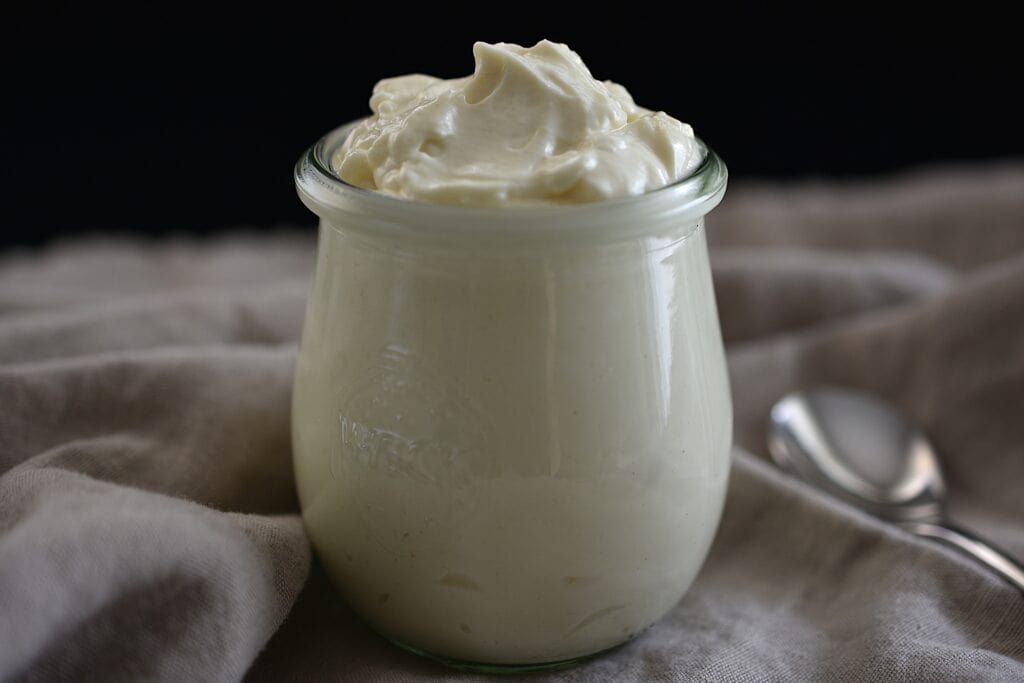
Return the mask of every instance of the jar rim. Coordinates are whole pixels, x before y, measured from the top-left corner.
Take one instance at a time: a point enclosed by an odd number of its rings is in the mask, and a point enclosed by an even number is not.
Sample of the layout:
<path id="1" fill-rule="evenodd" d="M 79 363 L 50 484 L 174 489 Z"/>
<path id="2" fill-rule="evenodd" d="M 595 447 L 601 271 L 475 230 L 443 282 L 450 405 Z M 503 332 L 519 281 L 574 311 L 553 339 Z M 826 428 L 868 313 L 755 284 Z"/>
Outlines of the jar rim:
<path id="1" fill-rule="evenodd" d="M 588 240 L 615 240 L 678 232 L 682 228 L 694 223 L 719 203 L 726 189 L 728 174 L 725 164 L 711 148 L 698 138 L 705 159 L 689 175 L 670 185 L 642 194 L 581 203 L 541 203 L 494 207 L 464 206 L 411 200 L 351 185 L 336 175 L 331 168 L 330 159 L 359 120 L 355 120 L 330 131 L 307 150 L 295 165 L 294 177 L 299 196 L 311 211 L 343 228 L 425 239 L 511 238 L 518 242 L 538 240 L 579 239 L 584 233 Z"/>

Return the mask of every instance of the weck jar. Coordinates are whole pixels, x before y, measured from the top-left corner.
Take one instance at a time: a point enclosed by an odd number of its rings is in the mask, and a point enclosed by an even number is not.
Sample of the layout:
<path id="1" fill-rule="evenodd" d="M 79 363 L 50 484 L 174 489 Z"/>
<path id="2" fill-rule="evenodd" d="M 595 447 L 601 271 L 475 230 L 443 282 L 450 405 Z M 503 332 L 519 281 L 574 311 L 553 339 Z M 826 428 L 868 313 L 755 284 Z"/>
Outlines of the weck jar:
<path id="1" fill-rule="evenodd" d="M 610 648 L 635 636 L 672 609 L 693 581 L 710 547 L 721 512 L 728 477 L 732 411 L 705 236 L 704 216 L 721 201 L 726 185 L 726 168 L 714 152 L 703 146 L 704 162 L 684 180 L 642 195 L 585 204 L 470 208 L 404 200 L 348 185 L 334 174 L 329 163 L 352 124 L 323 137 L 297 164 L 295 176 L 300 198 L 320 218 L 318 254 L 296 370 L 293 404 L 294 467 L 305 525 L 321 563 L 351 607 L 375 630 L 408 649 L 459 665 L 529 669 L 558 665 Z"/>

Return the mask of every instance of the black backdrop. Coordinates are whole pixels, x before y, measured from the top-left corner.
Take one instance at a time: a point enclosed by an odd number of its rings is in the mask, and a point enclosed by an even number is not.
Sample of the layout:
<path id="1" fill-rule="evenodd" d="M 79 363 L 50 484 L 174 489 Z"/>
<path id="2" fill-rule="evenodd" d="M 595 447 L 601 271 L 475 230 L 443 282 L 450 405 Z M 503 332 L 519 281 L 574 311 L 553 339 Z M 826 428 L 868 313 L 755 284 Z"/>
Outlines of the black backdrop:
<path id="1" fill-rule="evenodd" d="M 584 18 L 511 3 L 479 5 L 472 9 L 436 4 L 412 11 L 395 4 L 363 2 L 357 9 L 339 4 L 282 4 L 276 14 L 257 14 L 251 5 L 236 13 L 203 11 L 184 18 L 56 8 L 7 17 L 1 22 L 3 85 L 1 244 L 37 244 L 84 232 L 202 233 L 242 225 L 266 227 L 314 222 L 295 197 L 290 170 L 303 149 L 333 126 L 366 113 L 370 88 L 379 77 L 419 71 L 450 78 L 471 73 L 473 40 L 532 43 L 542 36 L 566 42 L 585 59 L 595 76 L 624 83 L 641 105 L 666 111 L 690 123 L 726 159 L 734 178 L 859 177 L 896 172 L 935 163 L 1024 158 L 1023 112 L 1017 102 L 1024 75 L 1021 43 L 1011 20 L 980 6 L 959 5 L 955 15 L 920 14 L 896 25 L 897 9 L 818 17 L 805 11 L 752 10 L 722 2 L 717 9 L 673 5 L 677 20 L 654 4 L 620 4 L 614 14 L 589 10 Z"/>

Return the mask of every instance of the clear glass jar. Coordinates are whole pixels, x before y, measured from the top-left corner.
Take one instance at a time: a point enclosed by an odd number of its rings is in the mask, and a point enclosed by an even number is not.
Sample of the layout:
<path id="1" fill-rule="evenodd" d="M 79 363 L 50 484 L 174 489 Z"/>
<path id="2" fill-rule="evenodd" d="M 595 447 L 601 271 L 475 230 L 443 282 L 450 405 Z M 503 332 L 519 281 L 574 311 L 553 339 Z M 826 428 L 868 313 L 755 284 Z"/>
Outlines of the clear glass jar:
<path id="1" fill-rule="evenodd" d="M 319 250 L 296 373 L 293 407 L 294 469 L 306 528 L 323 565 L 351 606 L 376 630 L 406 648 L 452 663 L 494 669 L 556 666 L 622 643 L 650 626 L 676 604 L 700 569 L 718 524 L 727 482 L 732 415 L 723 350 L 708 261 L 703 216 L 722 199 L 727 170 L 712 150 L 691 178 L 643 196 L 564 206 L 468 208 L 410 202 L 348 186 L 330 172 L 328 161 L 349 130 L 344 126 L 320 140 L 296 166 L 296 184 L 303 202 L 320 217 Z"/>

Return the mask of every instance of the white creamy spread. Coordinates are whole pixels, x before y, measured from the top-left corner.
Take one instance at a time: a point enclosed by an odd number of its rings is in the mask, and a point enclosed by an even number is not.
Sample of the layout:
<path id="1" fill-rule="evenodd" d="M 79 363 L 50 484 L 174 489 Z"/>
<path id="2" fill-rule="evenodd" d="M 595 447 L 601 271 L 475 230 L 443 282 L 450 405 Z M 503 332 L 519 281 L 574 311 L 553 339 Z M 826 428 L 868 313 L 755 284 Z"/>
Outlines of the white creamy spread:
<path id="1" fill-rule="evenodd" d="M 419 650 L 466 662 L 519 665 L 561 661 L 601 651 L 639 634 L 673 607 L 694 579 L 712 543 L 725 495 L 731 442 L 731 405 L 702 218 L 695 210 L 675 215 L 676 225 L 630 239 L 593 239 L 596 230 L 647 224 L 657 201 L 622 202 L 617 211 L 520 211 L 538 231 L 519 240 L 483 225 L 470 241 L 417 241 L 423 205 L 384 201 L 361 192 L 346 192 L 352 211 L 335 211 L 306 192 L 305 199 L 322 217 L 317 263 L 296 370 L 293 415 L 295 476 L 306 528 L 322 563 L 352 608 L 379 632 Z M 484 214 L 503 215 L 509 206 L 579 202 L 644 193 L 690 175 L 706 150 L 684 123 L 637 107 L 622 86 L 594 80 L 577 55 L 563 45 L 543 41 L 531 48 L 477 43 L 475 75 L 448 81 L 415 74 L 381 82 L 370 103 L 376 115 L 356 125 L 333 162 L 338 176 L 357 186 L 419 201 L 499 207 Z M 477 212 L 442 211 L 446 225 L 477 226 Z M 381 221 L 407 221 L 410 234 L 380 230 Z M 586 230 L 558 233 L 576 215 Z"/>
<path id="2" fill-rule="evenodd" d="M 476 67 L 472 76 L 448 80 L 415 73 L 378 82 L 369 103 L 374 114 L 357 125 L 332 160 L 333 171 L 350 184 L 404 198 L 444 204 L 483 206 L 538 203 L 577 203 L 645 193 L 688 177 L 703 160 L 703 151 L 690 126 L 667 115 L 637 106 L 625 88 L 611 81 L 596 81 L 579 56 L 563 44 L 543 40 L 529 48 L 507 43 L 473 45 Z"/>

